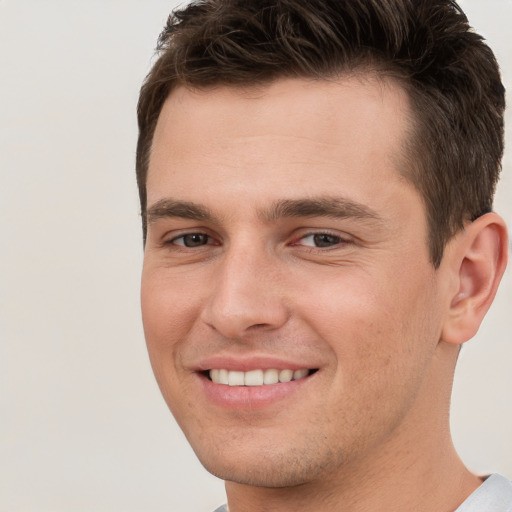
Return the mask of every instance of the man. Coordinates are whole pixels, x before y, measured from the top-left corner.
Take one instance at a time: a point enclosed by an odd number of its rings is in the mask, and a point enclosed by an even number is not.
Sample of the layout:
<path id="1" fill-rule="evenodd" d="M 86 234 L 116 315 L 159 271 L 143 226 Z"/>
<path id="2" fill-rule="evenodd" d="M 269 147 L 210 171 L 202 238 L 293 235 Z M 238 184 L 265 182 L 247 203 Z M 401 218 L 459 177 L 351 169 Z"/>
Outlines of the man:
<path id="1" fill-rule="evenodd" d="M 165 400 L 205 468 L 226 481 L 229 512 L 343 511 L 498 512 L 512 510 L 512 484 L 499 474 L 485 479 L 471 473 L 456 455 L 449 432 L 449 406 L 452 378 L 460 347 L 476 332 L 494 296 L 508 259 L 505 222 L 491 209 L 502 156 L 504 92 L 495 58 L 454 2 L 442 0 L 204 0 L 174 13 L 160 39 L 160 55 L 140 92 L 137 167 L 145 241 L 142 298 L 144 328 L 152 366 Z"/>

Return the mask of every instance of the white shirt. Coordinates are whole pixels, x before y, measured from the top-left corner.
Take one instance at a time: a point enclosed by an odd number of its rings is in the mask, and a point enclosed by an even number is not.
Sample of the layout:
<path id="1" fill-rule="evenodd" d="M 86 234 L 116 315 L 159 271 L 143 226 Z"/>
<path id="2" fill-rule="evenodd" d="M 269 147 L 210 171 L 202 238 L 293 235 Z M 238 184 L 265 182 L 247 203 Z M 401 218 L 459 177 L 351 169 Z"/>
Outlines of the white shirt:
<path id="1" fill-rule="evenodd" d="M 498 474 L 491 474 L 482 484 L 482 485 L 473 492 L 455 512 L 512 512 L 512 482 Z"/>

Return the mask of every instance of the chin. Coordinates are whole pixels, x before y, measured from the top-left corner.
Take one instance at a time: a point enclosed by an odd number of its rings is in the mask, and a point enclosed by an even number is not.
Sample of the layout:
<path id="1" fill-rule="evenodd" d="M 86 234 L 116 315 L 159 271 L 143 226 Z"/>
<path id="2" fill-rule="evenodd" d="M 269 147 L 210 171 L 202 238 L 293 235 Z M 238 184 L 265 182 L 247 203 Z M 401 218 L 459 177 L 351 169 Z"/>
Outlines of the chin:
<path id="1" fill-rule="evenodd" d="M 230 466 L 214 463 L 211 465 L 203 464 L 207 471 L 222 480 L 252 487 L 277 488 L 288 488 L 306 484 L 314 479 L 309 471 L 306 471 L 302 468 L 287 466 L 285 470 L 278 464 L 269 464 L 265 463 L 256 465 L 245 466 L 241 465 L 234 465 Z"/>
<path id="2" fill-rule="evenodd" d="M 300 486 L 322 478 L 327 473 L 331 472 L 334 468 L 333 460 L 337 459 L 333 453 L 319 453 L 316 446 L 306 450 L 290 449 L 286 452 L 282 447 L 274 450 L 268 446 L 257 451 L 257 456 L 246 451 L 238 454 L 232 450 L 229 443 L 225 443 L 223 452 L 203 454 L 196 450 L 196 454 L 206 470 L 215 476 L 223 480 L 249 486 L 272 488 L 280 488 Z"/>

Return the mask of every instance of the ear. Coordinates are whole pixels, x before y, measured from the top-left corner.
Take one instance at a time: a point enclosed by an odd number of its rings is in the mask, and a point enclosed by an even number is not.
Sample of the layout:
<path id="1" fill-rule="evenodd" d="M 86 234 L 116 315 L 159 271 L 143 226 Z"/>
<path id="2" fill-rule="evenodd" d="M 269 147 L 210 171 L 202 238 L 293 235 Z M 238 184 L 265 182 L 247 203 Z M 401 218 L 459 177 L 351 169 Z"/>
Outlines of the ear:
<path id="1" fill-rule="evenodd" d="M 471 339 L 476 333 L 495 296 L 498 287 L 506 267 L 508 256 L 508 241 L 506 225 L 501 217 L 494 213 L 489 213 L 482 216 L 467 226 L 463 232 L 455 237 L 447 255 L 449 260 L 450 273 L 455 277 L 451 293 L 449 306 L 441 334 L 441 340 L 453 344 L 459 345 Z"/>

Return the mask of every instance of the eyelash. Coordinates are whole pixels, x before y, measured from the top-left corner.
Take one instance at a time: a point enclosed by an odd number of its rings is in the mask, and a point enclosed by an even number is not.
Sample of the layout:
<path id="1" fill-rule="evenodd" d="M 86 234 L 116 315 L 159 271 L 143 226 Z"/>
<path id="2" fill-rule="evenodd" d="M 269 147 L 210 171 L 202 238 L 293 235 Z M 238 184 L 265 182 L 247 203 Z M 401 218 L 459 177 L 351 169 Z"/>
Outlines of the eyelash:
<path id="1" fill-rule="evenodd" d="M 346 244 L 350 244 L 351 240 L 344 238 L 338 234 L 334 234 L 327 231 L 319 231 L 317 232 L 309 232 L 304 234 L 297 238 L 288 245 L 293 246 L 301 246 L 310 251 L 320 251 L 324 252 L 330 249 L 334 249 Z M 182 234 L 164 242 L 164 245 L 172 245 L 180 247 L 183 250 L 192 250 L 211 245 L 221 245 L 218 243 L 211 243 L 215 239 L 207 233 L 201 232 L 191 232 Z M 299 243 L 299 242 L 311 237 L 313 240 L 317 237 L 323 237 L 332 239 L 327 246 L 309 245 Z M 191 245 L 187 246 L 184 241 L 185 237 L 206 237 L 206 243 L 200 243 L 197 245 Z M 178 240 L 182 240 L 184 243 L 177 243 Z"/>
<path id="2" fill-rule="evenodd" d="M 318 231 L 320 232 L 315 232 L 307 233 L 299 237 L 298 240 L 304 242 L 304 240 L 311 237 L 316 245 L 297 244 L 299 243 L 293 242 L 291 246 L 300 245 L 311 250 L 318 250 L 325 251 L 331 249 L 335 249 L 342 245 L 350 243 L 348 239 L 344 238 L 338 234 L 334 234 L 330 232 Z M 327 242 L 327 246 L 318 245 L 318 240 L 314 241 L 316 237 L 322 237 L 327 238 L 332 240 Z"/>
<path id="3" fill-rule="evenodd" d="M 212 241 L 215 239 L 206 233 L 200 232 L 192 232 L 190 233 L 185 233 L 175 237 L 165 242 L 165 245 L 174 245 L 182 247 L 186 250 L 187 249 L 193 249 L 197 247 L 202 247 L 206 245 L 212 245 L 207 243 L 204 244 L 200 244 L 196 246 L 188 246 L 183 243 L 178 243 L 176 242 L 182 238 L 183 242 L 186 237 L 192 237 L 197 236 L 202 237 L 206 237 L 207 241 Z M 217 243 L 213 245 L 218 245 Z"/>

